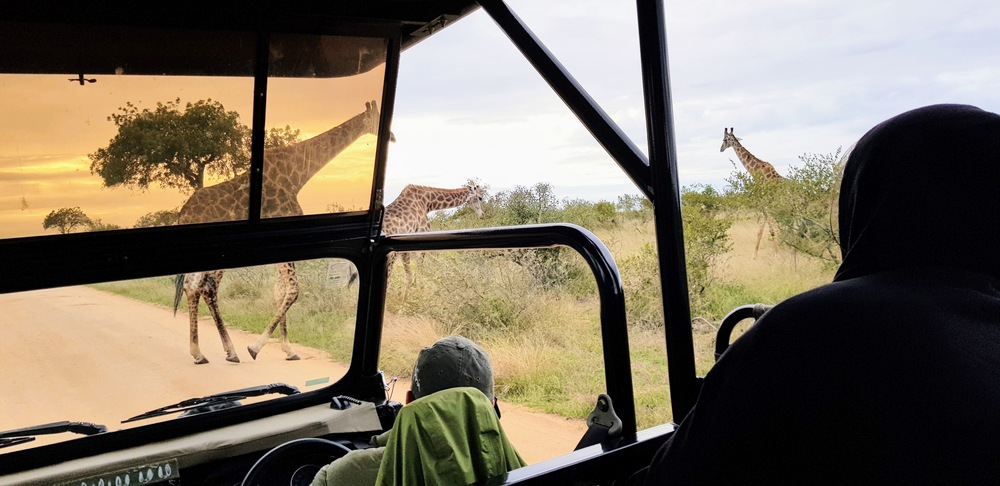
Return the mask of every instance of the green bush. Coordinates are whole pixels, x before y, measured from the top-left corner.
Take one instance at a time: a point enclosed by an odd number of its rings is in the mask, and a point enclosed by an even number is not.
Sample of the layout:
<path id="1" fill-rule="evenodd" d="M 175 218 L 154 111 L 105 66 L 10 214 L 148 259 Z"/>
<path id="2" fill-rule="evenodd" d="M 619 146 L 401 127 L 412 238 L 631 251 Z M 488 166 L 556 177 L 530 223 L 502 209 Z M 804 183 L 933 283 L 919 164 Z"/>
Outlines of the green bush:
<path id="1" fill-rule="evenodd" d="M 696 185 L 682 189 L 681 209 L 685 242 L 686 267 L 692 316 L 716 316 L 710 297 L 706 290 L 717 282 L 711 269 L 731 248 L 728 233 L 734 219 L 725 212 L 727 205 L 723 196 L 707 185 Z M 646 242 L 638 253 L 624 258 L 618 265 L 624 284 L 629 325 L 647 327 L 653 326 L 662 327 L 663 321 L 659 273 L 659 262 L 655 246 Z"/>
<path id="2" fill-rule="evenodd" d="M 842 158 L 839 147 L 833 154 L 805 154 L 799 157 L 803 165 L 790 167 L 788 177 L 780 180 L 756 180 L 748 173 L 737 170 L 726 180 L 729 184 L 727 196 L 735 208 L 755 214 L 760 222 L 773 224 L 779 242 L 784 246 L 798 253 L 819 259 L 829 267 L 839 266 L 840 258 L 837 212 Z"/>
<path id="3" fill-rule="evenodd" d="M 790 168 L 789 183 L 783 185 L 782 190 L 772 209 L 773 217 L 777 225 L 779 241 L 798 252 L 820 259 L 830 267 L 836 267 L 841 262 L 841 254 L 839 246 L 838 205 L 840 180 L 838 165 L 841 158 L 841 152 L 839 148 L 835 153 L 825 155 L 807 154 L 800 156 L 803 166 Z"/>

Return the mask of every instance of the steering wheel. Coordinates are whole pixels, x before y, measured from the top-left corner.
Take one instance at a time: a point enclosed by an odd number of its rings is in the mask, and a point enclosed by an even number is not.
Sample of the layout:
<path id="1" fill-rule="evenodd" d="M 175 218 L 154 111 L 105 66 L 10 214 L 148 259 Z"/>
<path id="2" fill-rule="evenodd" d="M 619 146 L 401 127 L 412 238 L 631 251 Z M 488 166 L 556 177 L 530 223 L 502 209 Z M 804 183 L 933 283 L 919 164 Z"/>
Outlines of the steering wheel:
<path id="1" fill-rule="evenodd" d="M 346 446 L 326 439 L 313 438 L 291 440 L 272 449 L 259 458 L 247 473 L 240 486 L 271 486 L 275 485 L 306 486 L 310 484 L 320 468 L 351 451 Z"/>

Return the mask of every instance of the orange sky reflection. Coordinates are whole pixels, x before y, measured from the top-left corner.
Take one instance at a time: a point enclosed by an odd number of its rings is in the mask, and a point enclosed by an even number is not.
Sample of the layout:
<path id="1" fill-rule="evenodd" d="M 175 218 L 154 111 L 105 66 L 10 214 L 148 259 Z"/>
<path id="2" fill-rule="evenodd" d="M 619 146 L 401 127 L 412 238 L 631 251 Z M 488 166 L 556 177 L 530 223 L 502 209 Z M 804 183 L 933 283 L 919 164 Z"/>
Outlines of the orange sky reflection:
<path id="1" fill-rule="evenodd" d="M 56 233 L 42 228 L 44 216 L 61 207 L 80 207 L 90 218 L 129 229 L 145 213 L 180 207 L 189 196 L 176 189 L 150 187 L 148 191 L 104 187 L 101 178 L 91 174 L 88 154 L 106 145 L 116 133 L 116 126 L 106 118 L 128 102 L 145 109 L 180 97 L 182 104 L 207 99 L 219 101 L 226 109 L 238 112 L 242 123 L 250 124 L 252 108 L 252 79 L 149 76 L 97 76 L 98 82 L 82 86 L 67 81 L 68 75 L 0 75 L 0 106 L 7 116 L 0 117 L 0 239 Z M 383 66 L 350 78 L 303 79 L 276 78 L 269 81 L 268 127 L 290 126 L 301 131 L 302 140 L 318 134 L 363 111 L 365 101 L 381 99 Z M 325 167 L 300 193 L 300 203 L 307 214 L 326 212 L 330 206 L 348 209 L 364 209 L 368 206 L 373 175 L 376 138 L 366 134 Z"/>

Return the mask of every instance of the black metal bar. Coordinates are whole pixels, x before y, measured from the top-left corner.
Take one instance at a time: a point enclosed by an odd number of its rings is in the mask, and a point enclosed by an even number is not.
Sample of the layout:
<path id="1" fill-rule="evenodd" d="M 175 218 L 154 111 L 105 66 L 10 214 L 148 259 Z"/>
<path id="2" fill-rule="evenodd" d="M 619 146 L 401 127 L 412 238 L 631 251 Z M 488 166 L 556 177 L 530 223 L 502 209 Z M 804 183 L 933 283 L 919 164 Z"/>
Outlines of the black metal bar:
<path id="1" fill-rule="evenodd" d="M 374 261 L 369 251 L 359 266 L 359 298 L 356 331 L 353 347 L 352 366 L 357 362 L 362 380 L 378 379 L 378 359 L 381 334 L 381 325 L 375 326 L 369 324 L 375 321 L 381 322 L 386 293 L 385 261 Z M 389 42 L 387 50 L 386 68 L 382 98 L 381 114 L 373 184 L 369 207 L 370 217 L 369 237 L 373 243 L 380 233 L 384 208 L 384 185 L 386 165 L 391 129 L 391 123 L 397 84 L 401 45 L 398 32 Z M 376 278 L 375 274 L 383 277 Z"/>
<path id="2" fill-rule="evenodd" d="M 261 215 L 263 176 L 263 159 L 265 136 L 267 93 L 267 85 L 269 70 L 269 34 L 265 32 L 258 32 L 255 61 L 253 110 L 251 134 L 251 155 L 249 177 L 249 189 L 248 220 L 253 223 L 259 222 Z"/>
<path id="3" fill-rule="evenodd" d="M 695 366 L 680 203 L 680 189 L 677 173 L 677 160 L 673 130 L 674 126 L 670 94 L 663 4 L 662 0 L 637 0 L 637 11 L 643 83 L 645 98 L 651 172 L 654 191 L 659 197 L 654 205 L 655 226 L 660 267 L 660 277 L 665 323 L 665 333 L 673 417 L 678 421 L 686 415 L 696 400 L 699 388 Z"/>
<path id="4" fill-rule="evenodd" d="M 430 232 L 388 236 L 380 239 L 373 254 L 374 265 L 385 271 L 385 256 L 391 251 L 476 250 L 514 248 L 540 248 L 567 246 L 578 252 L 590 266 L 596 280 L 599 293 L 602 338 L 607 391 L 622 421 L 622 435 L 633 436 L 636 431 L 635 408 L 624 297 L 620 276 L 612 255 L 594 234 L 582 227 L 570 224 L 546 224 L 451 231 Z M 381 312 L 371 316 L 379 322 L 372 322 L 370 327 L 377 330 L 382 328 Z M 384 288 L 382 294 L 384 304 Z"/>
<path id="5" fill-rule="evenodd" d="M 231 268 L 316 258 L 337 257 L 357 259 L 369 246 L 367 212 L 354 215 L 321 215 L 293 218 L 268 219 L 252 225 L 242 221 L 180 227 L 175 226 L 137 229 L 124 231 L 94 232 L 0 240 L 0 266 L 17 269 L 28 261 L 36 271 L 19 278 L 0 279 L 0 293 L 12 292 L 191 272 L 217 268 Z"/>
<path id="6" fill-rule="evenodd" d="M 391 137 L 391 124 L 397 85 L 400 57 L 401 44 L 398 35 L 388 41 L 386 67 L 380 109 L 380 122 L 374 172 L 374 177 L 369 209 L 372 216 L 372 238 L 377 237 L 381 228 L 383 205 L 386 162 Z"/>
<path id="7" fill-rule="evenodd" d="M 716 362 L 728 348 L 730 344 L 732 332 L 737 324 L 746 319 L 758 319 L 768 310 L 774 306 L 757 303 L 741 306 L 735 309 L 725 316 L 722 321 L 716 334 L 716 341 L 714 355 Z"/>
<path id="8" fill-rule="evenodd" d="M 649 199 L 654 200 L 654 188 L 650 180 L 648 160 L 615 123 L 599 106 L 518 17 L 510 9 L 502 0 L 479 0 L 480 5 L 494 20 L 558 95 L 576 115 L 595 138 L 624 170 L 626 174 Z"/>
<path id="9" fill-rule="evenodd" d="M 384 324 L 384 313 L 388 280 L 387 276 L 387 252 L 377 250 L 377 245 L 374 251 L 368 255 L 366 271 L 360 272 L 362 280 L 360 281 L 362 292 L 365 296 L 363 303 L 359 303 L 359 309 L 365 306 L 367 321 L 360 321 L 356 331 L 360 335 L 355 337 L 354 355 L 351 362 L 358 362 L 360 367 L 360 373 L 362 377 L 369 377 L 376 376 L 379 371 L 378 364 L 382 332 Z M 366 275 L 370 278 L 370 283 L 363 280 Z"/>

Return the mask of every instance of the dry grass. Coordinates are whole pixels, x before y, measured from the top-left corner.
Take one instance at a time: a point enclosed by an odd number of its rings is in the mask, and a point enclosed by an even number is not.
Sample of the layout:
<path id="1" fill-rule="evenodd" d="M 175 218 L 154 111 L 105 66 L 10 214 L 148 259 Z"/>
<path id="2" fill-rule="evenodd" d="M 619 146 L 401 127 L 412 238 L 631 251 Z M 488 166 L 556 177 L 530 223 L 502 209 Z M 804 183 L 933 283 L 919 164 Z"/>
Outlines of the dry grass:
<path id="1" fill-rule="evenodd" d="M 732 249 L 713 271 L 721 280 L 738 282 L 747 287 L 765 289 L 774 289 L 773 294 L 787 296 L 827 283 L 832 279 L 833 271 L 817 260 L 803 255 L 798 255 L 786 248 L 777 248 L 774 240 L 765 229 L 757 257 L 753 256 L 758 226 L 755 220 L 742 220 L 736 222 L 730 230 L 729 235 L 733 244 Z"/>
<path id="2" fill-rule="evenodd" d="M 404 316 L 396 314 L 385 314 L 379 361 L 381 367 L 389 377 L 409 378 L 419 350 L 447 335 L 439 331 L 432 320 L 417 316 Z"/>

